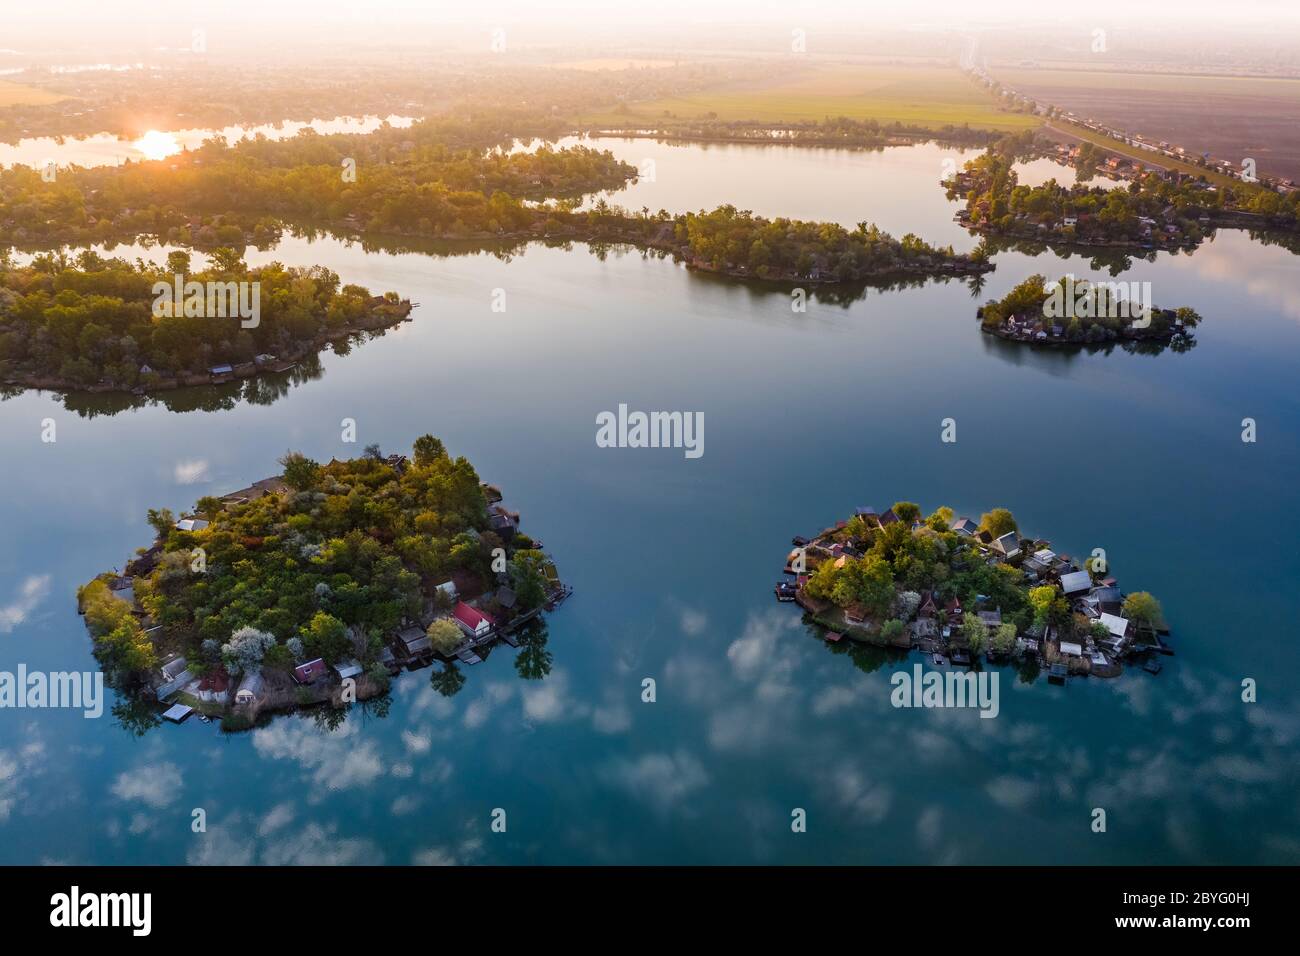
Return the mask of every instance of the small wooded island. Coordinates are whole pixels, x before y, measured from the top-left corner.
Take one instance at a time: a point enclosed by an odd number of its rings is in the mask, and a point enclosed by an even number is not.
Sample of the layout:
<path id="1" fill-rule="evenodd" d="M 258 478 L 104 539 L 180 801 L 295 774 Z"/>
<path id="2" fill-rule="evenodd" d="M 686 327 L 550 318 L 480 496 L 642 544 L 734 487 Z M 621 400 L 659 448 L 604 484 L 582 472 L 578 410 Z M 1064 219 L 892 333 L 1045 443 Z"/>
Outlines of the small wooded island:
<path id="1" fill-rule="evenodd" d="M 292 268 L 276 263 L 250 270 L 237 250 L 217 247 L 207 270 L 192 272 L 190 252 L 172 251 L 163 267 L 106 258 L 86 249 L 71 262 L 60 254 L 38 254 L 28 266 L 15 266 L 0 252 L 0 383 L 30 388 L 143 394 L 185 386 L 210 384 L 286 370 L 334 342 L 380 332 L 408 318 L 412 305 L 392 292 L 377 297 L 361 286 L 342 284 L 339 276 L 324 267 Z"/>
<path id="2" fill-rule="evenodd" d="M 991 300 L 976 311 L 983 331 L 1001 338 L 1046 347 L 1074 347 L 1105 344 L 1120 341 L 1157 344 L 1181 353 L 1195 347 L 1194 331 L 1202 317 L 1192 308 L 1162 309 L 1145 300 L 1139 282 L 1092 282 L 1067 276 L 1051 284 L 1041 275 L 1032 275 L 999 300 Z"/>
<path id="3" fill-rule="evenodd" d="M 1054 683 L 1072 674 L 1118 677 L 1124 661 L 1135 657 L 1152 674 L 1161 670 L 1154 653 L 1171 653 L 1159 635 L 1167 632 L 1160 603 L 1148 592 L 1123 593 L 1098 553 L 1081 564 L 1050 549 L 1050 542 L 1021 536 L 1012 513 L 1001 507 L 984 514 L 978 523 L 943 506 L 926 518 L 915 503 L 899 501 L 880 515 L 867 506 L 808 540 L 798 536 L 785 564 L 788 578 L 775 586 L 778 601 L 797 602 L 832 644 L 846 638 L 871 644 L 926 653 L 938 664 L 972 665 L 981 658 L 1045 665 Z"/>
<path id="4" fill-rule="evenodd" d="M 169 717 L 222 716 L 225 729 L 246 729 L 261 715 L 324 703 L 337 706 L 385 693 L 391 674 L 431 664 L 434 658 L 477 664 L 480 650 L 500 640 L 515 646 L 514 632 L 569 596 L 551 560 L 519 527 L 519 515 L 502 506 L 500 491 L 483 484 L 466 458 L 450 458 L 439 439 L 426 435 L 415 441 L 413 456 L 383 455 L 373 445 L 361 458 L 319 464 L 294 451 L 281 458 L 283 473 L 228 495 L 199 498 L 194 513 L 179 520 L 166 509 L 148 512 L 158 539 L 129 562 L 124 575 L 102 574 L 78 590 L 79 604 L 107 679 L 135 699 L 173 702 Z"/>

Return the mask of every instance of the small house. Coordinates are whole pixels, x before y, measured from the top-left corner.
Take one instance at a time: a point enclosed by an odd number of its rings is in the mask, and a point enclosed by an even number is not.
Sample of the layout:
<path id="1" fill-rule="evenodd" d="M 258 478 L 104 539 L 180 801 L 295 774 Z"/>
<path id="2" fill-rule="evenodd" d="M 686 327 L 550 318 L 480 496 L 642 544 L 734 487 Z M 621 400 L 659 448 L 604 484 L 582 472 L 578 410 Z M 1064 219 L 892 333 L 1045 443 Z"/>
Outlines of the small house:
<path id="1" fill-rule="evenodd" d="M 1097 608 L 1101 613 L 1117 614 L 1121 611 L 1123 602 L 1122 593 L 1118 587 L 1094 587 L 1086 599 L 1089 603 Z"/>
<path id="2" fill-rule="evenodd" d="M 326 664 L 322 658 L 318 658 L 299 665 L 294 668 L 293 675 L 296 682 L 305 685 L 313 682 L 326 674 L 328 669 Z"/>
<path id="3" fill-rule="evenodd" d="M 978 530 L 977 524 L 970 519 L 965 517 L 954 519 L 950 526 L 951 530 L 960 535 L 971 537 L 975 536 Z"/>
<path id="4" fill-rule="evenodd" d="M 1014 532 L 1010 532 L 999 537 L 993 542 L 993 547 L 1008 559 L 1013 558 L 1020 554 L 1019 540 L 1018 535 Z"/>
<path id="5" fill-rule="evenodd" d="M 1066 656 L 1081 657 L 1083 653 L 1083 649 L 1081 645 L 1075 642 L 1061 641 L 1060 646 L 1061 654 Z"/>
<path id="6" fill-rule="evenodd" d="M 846 623 L 855 626 L 861 626 L 865 625 L 868 616 L 866 608 L 862 605 L 858 604 L 850 604 L 844 610 L 844 616 Z"/>
<path id="7" fill-rule="evenodd" d="M 1102 613 L 1098 621 L 1107 628 L 1111 635 L 1121 640 L 1128 636 L 1130 624 L 1129 620 L 1117 615 L 1108 613 Z"/>
<path id="8" fill-rule="evenodd" d="M 484 636 L 494 627 L 495 621 L 487 613 L 471 606 L 462 601 L 457 604 L 453 612 L 453 617 L 456 622 L 467 635 L 476 639 Z"/>
<path id="9" fill-rule="evenodd" d="M 181 519 L 175 523 L 175 528 L 182 531 L 191 532 L 201 531 L 209 526 L 209 521 L 199 518 L 191 517 Z"/>
<path id="10" fill-rule="evenodd" d="M 333 667 L 340 680 L 351 678 L 355 678 L 361 675 L 363 669 L 359 663 L 353 659 L 347 659 L 340 662 Z"/>
<path id="11" fill-rule="evenodd" d="M 263 693 L 264 683 L 262 675 L 260 671 L 251 671 L 245 674 L 235 694 L 235 705 L 248 705 L 255 704 L 261 697 Z"/>
<path id="12" fill-rule="evenodd" d="M 416 625 L 410 625 L 399 631 L 397 636 L 403 650 L 408 657 L 418 657 L 432 651 L 432 644 L 424 629 Z"/>
<path id="13" fill-rule="evenodd" d="M 924 596 L 918 608 L 918 617 L 923 618 L 931 618 L 935 616 L 938 610 L 932 593 L 927 592 Z"/>
<path id="14" fill-rule="evenodd" d="M 1089 590 L 1092 585 L 1090 574 L 1086 571 L 1074 571 L 1061 576 L 1060 581 L 1063 592 L 1068 596 Z"/>

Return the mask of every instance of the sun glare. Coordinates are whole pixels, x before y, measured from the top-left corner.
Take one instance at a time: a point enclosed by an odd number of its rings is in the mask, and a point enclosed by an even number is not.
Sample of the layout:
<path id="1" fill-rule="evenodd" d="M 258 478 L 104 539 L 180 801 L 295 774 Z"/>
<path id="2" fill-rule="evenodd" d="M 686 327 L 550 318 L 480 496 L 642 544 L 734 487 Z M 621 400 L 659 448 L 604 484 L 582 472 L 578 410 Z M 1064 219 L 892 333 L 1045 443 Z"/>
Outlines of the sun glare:
<path id="1" fill-rule="evenodd" d="M 174 137 L 169 133 L 154 130 L 150 130 L 134 142 L 134 147 L 138 150 L 149 160 L 158 160 L 166 158 L 179 152 L 181 147 Z"/>

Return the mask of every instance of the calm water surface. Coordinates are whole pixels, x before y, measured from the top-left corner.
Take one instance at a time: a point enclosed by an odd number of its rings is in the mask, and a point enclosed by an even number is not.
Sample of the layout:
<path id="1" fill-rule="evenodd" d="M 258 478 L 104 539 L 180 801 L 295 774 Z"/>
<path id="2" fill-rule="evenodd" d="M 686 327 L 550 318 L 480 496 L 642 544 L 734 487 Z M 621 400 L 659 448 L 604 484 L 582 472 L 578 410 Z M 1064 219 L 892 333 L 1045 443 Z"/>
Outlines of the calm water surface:
<path id="1" fill-rule="evenodd" d="M 398 127 L 411 126 L 412 118 L 393 115 L 385 118 L 374 116 L 321 119 L 246 126 L 234 125 L 219 129 L 193 128 L 150 132 L 134 140 L 122 139 L 108 132 L 80 138 L 30 137 L 11 144 L 0 142 L 0 168 L 20 164 L 40 168 L 53 161 L 59 167 L 73 165 L 88 167 L 121 164 L 125 162 L 165 158 L 183 149 L 197 148 L 212 137 L 220 137 L 233 144 L 243 139 L 261 136 L 274 140 L 294 137 L 307 128 L 321 134 L 351 133 L 360 134 L 373 132 L 385 123 Z"/>
<path id="2" fill-rule="evenodd" d="M 1127 277 L 1151 281 L 1157 303 L 1195 306 L 1206 320 L 1191 353 L 1154 355 L 1030 353 L 980 335 L 972 310 L 1034 271 L 1092 273 L 1086 260 L 1003 253 L 979 297 L 957 282 L 865 295 L 845 306 L 813 298 L 806 314 L 792 313 L 788 294 L 697 276 L 663 260 L 534 245 L 512 257 L 369 253 L 337 242 L 290 239 L 251 262 L 323 263 L 375 290 L 396 289 L 419 303 L 412 322 L 343 356 L 326 355 L 320 377 L 288 387 L 277 401 L 181 414 L 159 404 L 92 417 L 110 404 L 29 392 L 0 403 L 4 490 L 0 505 L 0 668 L 93 669 L 89 640 L 75 611 L 74 588 L 149 541 L 145 509 L 186 505 L 265 476 L 288 447 L 325 460 L 372 442 L 397 452 L 428 430 L 502 488 L 578 593 L 549 619 L 550 674 L 526 680 L 509 647 L 464 670 L 463 688 L 450 698 L 431 687 L 429 669 L 398 678 L 387 715 L 355 712 L 332 731 L 301 715 L 232 737 L 194 720 L 132 736 L 113 721 L 64 712 L 0 711 L 0 862 L 973 863 L 1300 862 L 1297 750 L 1300 657 L 1291 630 L 1299 558 L 1288 520 L 1300 510 L 1294 369 L 1300 350 L 1300 259 L 1227 231 L 1192 255 L 1138 264 Z M 904 498 L 969 514 L 1006 504 L 1028 530 L 1075 555 L 1103 546 L 1122 585 L 1163 599 L 1177 652 L 1162 672 L 1052 686 L 1000 669 L 1001 716 L 891 708 L 889 675 L 920 660 L 828 647 L 770 595 L 790 541 L 868 504 L 880 508 Z M 941 155 L 664 147 L 637 140 L 635 151 L 666 150 L 652 207 L 734 201 L 763 212 L 877 222 L 947 243 L 951 211 L 937 185 Z M 596 448 L 595 415 L 624 401 L 636 409 L 703 411 L 706 454 Z M 1259 703 L 1240 703 L 1240 680 L 1258 680 Z M 342 418 L 357 419 L 357 446 L 339 441 Z M 1108 809 L 1108 833 L 1089 831 L 1093 807 Z M 1241 443 L 1242 418 L 1258 421 L 1259 442 Z M 957 419 L 957 444 L 939 441 L 943 418 Z M 808 833 L 790 832 L 794 807 L 808 811 Z M 489 831 L 493 808 L 507 810 L 507 833 Z M 729 187 L 690 198 L 697 177 Z M 58 442 L 40 442 L 42 419 L 57 421 Z M 643 678 L 657 680 L 657 703 L 640 701 Z M 490 311 L 494 288 L 507 289 L 507 312 Z M 190 832 L 193 809 L 206 810 L 207 833 Z M 889 160 L 893 174 L 875 179 L 871 163 Z M 802 181 L 787 177 L 792 161 L 811 170 Z"/>

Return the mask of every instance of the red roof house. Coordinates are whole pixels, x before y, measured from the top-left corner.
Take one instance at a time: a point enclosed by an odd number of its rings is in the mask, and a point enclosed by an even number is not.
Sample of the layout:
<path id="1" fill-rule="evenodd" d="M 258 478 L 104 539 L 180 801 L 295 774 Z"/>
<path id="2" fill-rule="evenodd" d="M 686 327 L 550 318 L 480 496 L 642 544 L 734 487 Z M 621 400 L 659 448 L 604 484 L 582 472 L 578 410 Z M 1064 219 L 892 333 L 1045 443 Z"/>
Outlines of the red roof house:
<path id="1" fill-rule="evenodd" d="M 487 613 L 471 606 L 462 601 L 457 603 L 453 612 L 453 617 L 463 630 L 472 637 L 480 637 L 487 633 L 495 624 L 495 620 Z"/>
<path id="2" fill-rule="evenodd" d="M 293 674 L 296 681 L 301 684 L 309 684 L 327 673 L 328 669 L 326 664 L 321 657 L 301 664 L 294 668 Z"/>

